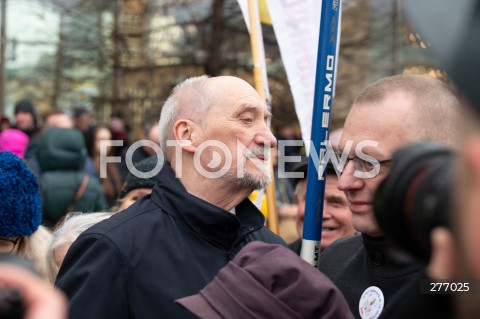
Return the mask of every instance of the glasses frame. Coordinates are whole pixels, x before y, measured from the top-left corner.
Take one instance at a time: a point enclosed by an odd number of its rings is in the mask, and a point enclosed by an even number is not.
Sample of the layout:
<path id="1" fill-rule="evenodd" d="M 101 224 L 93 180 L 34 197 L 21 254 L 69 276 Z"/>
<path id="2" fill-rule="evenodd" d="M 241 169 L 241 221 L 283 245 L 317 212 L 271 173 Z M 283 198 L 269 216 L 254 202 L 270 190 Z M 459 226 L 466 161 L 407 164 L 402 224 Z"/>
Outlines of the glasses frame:
<path id="1" fill-rule="evenodd" d="M 369 172 L 365 170 L 361 167 L 357 161 L 354 161 L 357 159 L 362 160 L 358 157 L 355 157 L 351 158 L 347 157 L 346 160 L 345 167 L 347 166 L 350 161 L 352 161 L 354 165 L 355 169 L 364 172 Z M 382 160 L 378 161 L 377 159 L 377 163 L 380 165 L 384 165 L 389 163 L 393 161 L 393 157 L 389 159 Z M 367 162 L 366 160 L 365 162 Z"/>
<path id="2" fill-rule="evenodd" d="M 4 238 L 0 238 L 0 241 L 7 241 L 13 243 L 13 245 L 10 251 L 7 252 L 7 251 L 3 253 L 8 253 L 6 254 L 12 253 L 15 248 L 21 240 L 21 237 L 17 237 L 16 239 L 12 239 L 7 237 L 2 237 Z"/>
<path id="3" fill-rule="evenodd" d="M 370 169 L 365 169 L 359 161 L 362 161 L 366 163 L 371 163 L 356 157 L 347 157 L 341 174 L 343 174 L 345 169 L 349 163 L 349 162 L 353 162 L 353 165 L 355 169 L 354 175 L 359 178 L 366 179 L 370 179 L 376 177 L 380 172 L 380 166 L 388 164 L 392 162 L 393 158 L 382 160 L 377 160 L 375 164 Z M 336 154 L 338 162 L 340 162 L 340 155 Z M 375 166 L 378 162 L 378 167 Z"/>

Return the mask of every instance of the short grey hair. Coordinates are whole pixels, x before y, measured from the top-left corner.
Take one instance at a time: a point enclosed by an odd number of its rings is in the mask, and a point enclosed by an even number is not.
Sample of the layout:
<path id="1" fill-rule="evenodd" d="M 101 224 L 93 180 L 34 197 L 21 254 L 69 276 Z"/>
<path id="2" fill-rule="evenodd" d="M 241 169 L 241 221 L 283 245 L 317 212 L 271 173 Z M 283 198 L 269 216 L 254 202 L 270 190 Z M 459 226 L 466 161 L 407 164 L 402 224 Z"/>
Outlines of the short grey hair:
<path id="1" fill-rule="evenodd" d="M 47 256 L 47 267 L 49 279 L 54 282 L 60 268 L 55 264 L 54 255 L 56 249 L 61 246 L 68 243 L 72 244 L 76 240 L 78 236 L 89 228 L 103 220 L 104 220 L 110 217 L 115 213 L 105 212 L 99 212 L 95 213 L 72 213 L 67 216 L 62 224 L 57 227 L 53 234 L 53 238 L 48 249 Z"/>
<path id="2" fill-rule="evenodd" d="M 189 119 L 205 126 L 205 114 L 213 103 L 213 97 L 211 93 L 206 87 L 206 83 L 209 77 L 205 75 L 201 76 L 193 77 L 186 80 L 176 86 L 162 107 L 159 123 L 160 146 L 165 155 L 168 154 L 166 142 L 173 139 L 172 129 L 173 125 L 178 119 L 183 118 Z"/>
<path id="3" fill-rule="evenodd" d="M 352 105 L 376 103 L 380 102 L 394 92 L 404 92 L 412 97 L 415 107 L 410 114 L 410 118 L 405 120 L 405 131 L 409 132 L 409 141 L 416 140 L 430 140 L 440 142 L 456 148 L 461 141 L 462 136 L 459 129 L 463 120 L 462 111 L 462 103 L 456 94 L 445 81 L 423 75 L 417 75 L 410 74 L 406 75 L 398 75 L 386 77 L 371 84 L 358 94 Z"/>

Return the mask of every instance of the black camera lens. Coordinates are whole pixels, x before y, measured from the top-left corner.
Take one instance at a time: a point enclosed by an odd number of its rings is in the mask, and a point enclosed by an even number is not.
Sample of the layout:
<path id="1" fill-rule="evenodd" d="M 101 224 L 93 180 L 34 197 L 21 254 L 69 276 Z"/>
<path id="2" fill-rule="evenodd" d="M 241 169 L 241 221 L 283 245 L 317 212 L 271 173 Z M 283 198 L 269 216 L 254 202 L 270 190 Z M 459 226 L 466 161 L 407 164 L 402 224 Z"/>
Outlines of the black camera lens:
<path id="1" fill-rule="evenodd" d="M 433 143 L 417 143 L 403 148 L 394 153 L 391 170 L 387 177 L 380 184 L 374 196 L 374 207 L 375 215 L 379 225 L 386 235 L 407 251 L 425 261 L 429 259 L 431 251 L 430 236 L 431 230 L 438 226 L 450 227 L 449 218 L 453 165 L 453 151 L 441 145 Z"/>

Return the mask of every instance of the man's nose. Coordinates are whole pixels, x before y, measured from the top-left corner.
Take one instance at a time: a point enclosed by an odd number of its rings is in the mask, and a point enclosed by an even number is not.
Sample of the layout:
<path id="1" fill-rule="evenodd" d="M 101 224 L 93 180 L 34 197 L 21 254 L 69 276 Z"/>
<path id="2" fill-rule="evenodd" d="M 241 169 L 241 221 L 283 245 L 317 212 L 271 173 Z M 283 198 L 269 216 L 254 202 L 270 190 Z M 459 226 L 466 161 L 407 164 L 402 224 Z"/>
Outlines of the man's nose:
<path id="1" fill-rule="evenodd" d="M 268 126 L 265 123 L 256 136 L 255 141 L 258 145 L 270 146 L 270 148 L 275 148 L 277 145 L 277 141 L 275 137 Z"/>
<path id="2" fill-rule="evenodd" d="M 323 220 L 327 220 L 332 218 L 332 214 L 329 211 L 326 204 L 324 202 L 323 213 L 323 217 L 322 215 Z"/>
<path id="3" fill-rule="evenodd" d="M 337 184 L 337 188 L 342 191 L 348 191 L 354 189 L 359 189 L 363 187 L 363 181 L 362 179 L 355 176 L 355 168 L 353 164 L 354 163 L 350 161 L 344 168 L 344 169 L 341 175 L 338 180 Z"/>

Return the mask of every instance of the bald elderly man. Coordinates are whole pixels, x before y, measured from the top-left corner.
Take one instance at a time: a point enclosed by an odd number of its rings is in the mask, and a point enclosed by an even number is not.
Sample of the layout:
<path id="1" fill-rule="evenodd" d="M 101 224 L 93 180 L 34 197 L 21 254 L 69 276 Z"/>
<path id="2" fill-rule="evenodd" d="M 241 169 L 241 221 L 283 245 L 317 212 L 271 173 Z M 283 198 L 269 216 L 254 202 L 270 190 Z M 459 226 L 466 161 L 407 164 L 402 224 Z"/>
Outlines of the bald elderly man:
<path id="1" fill-rule="evenodd" d="M 265 220 L 262 214 L 246 197 L 253 191 L 269 184 L 268 163 L 268 149 L 277 145 L 268 125 L 270 115 L 264 102 L 248 83 L 238 78 L 226 76 L 210 78 L 203 76 L 186 80 L 177 86 L 163 106 L 159 126 L 161 147 L 165 161 L 157 176 L 157 182 L 151 194 L 142 198 L 126 210 L 91 228 L 80 236 L 70 249 L 60 270 L 56 283 L 70 298 L 70 318 L 194 318 L 189 312 L 174 303 L 175 299 L 198 293 L 249 241 L 260 241 L 285 245 L 282 239 L 264 227 Z"/>

